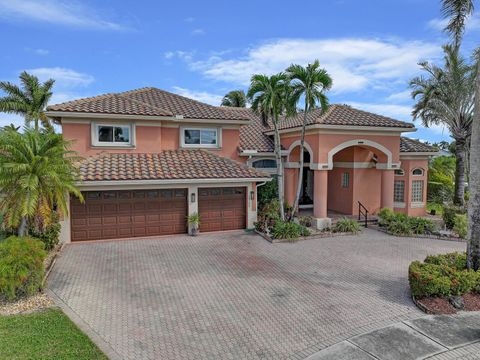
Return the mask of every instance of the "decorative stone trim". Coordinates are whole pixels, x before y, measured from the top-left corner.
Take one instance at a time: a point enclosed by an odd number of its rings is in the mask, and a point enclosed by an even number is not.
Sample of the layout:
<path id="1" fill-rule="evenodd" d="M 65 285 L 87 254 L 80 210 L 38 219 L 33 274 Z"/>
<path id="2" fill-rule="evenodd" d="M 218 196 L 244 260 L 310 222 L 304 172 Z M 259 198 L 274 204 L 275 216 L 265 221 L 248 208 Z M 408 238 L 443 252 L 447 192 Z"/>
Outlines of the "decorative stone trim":
<path id="1" fill-rule="evenodd" d="M 320 239 L 323 238 L 331 238 L 335 237 L 353 235 L 357 235 L 357 234 L 350 232 L 346 233 L 342 233 L 326 232 L 314 234 L 309 236 L 301 237 L 293 241 L 292 241 L 288 239 L 275 239 L 271 237 L 264 233 L 254 230 L 255 232 L 256 233 L 271 243 L 277 243 L 294 242 L 306 240 Z"/>
<path id="2" fill-rule="evenodd" d="M 456 237 L 445 236 L 433 234 L 420 234 L 404 235 L 394 234 L 385 229 L 378 225 L 371 225 L 370 228 L 371 228 L 389 235 L 397 237 L 418 238 L 434 239 L 439 240 L 449 241 L 462 242 L 467 242 L 465 241 L 467 240 Z"/>

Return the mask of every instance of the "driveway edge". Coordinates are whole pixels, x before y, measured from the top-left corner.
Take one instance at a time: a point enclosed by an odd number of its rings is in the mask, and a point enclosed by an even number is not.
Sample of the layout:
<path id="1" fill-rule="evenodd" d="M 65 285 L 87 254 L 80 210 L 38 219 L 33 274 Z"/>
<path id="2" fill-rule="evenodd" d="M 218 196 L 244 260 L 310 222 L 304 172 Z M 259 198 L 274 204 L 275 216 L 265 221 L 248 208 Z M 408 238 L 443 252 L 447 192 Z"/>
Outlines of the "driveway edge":
<path id="1" fill-rule="evenodd" d="M 122 357 L 113 349 L 111 345 L 104 340 L 64 302 L 51 290 L 47 289 L 48 295 L 53 299 L 57 306 L 61 308 L 64 313 L 74 322 L 76 326 L 86 334 L 98 347 L 110 360 L 122 360 Z"/>

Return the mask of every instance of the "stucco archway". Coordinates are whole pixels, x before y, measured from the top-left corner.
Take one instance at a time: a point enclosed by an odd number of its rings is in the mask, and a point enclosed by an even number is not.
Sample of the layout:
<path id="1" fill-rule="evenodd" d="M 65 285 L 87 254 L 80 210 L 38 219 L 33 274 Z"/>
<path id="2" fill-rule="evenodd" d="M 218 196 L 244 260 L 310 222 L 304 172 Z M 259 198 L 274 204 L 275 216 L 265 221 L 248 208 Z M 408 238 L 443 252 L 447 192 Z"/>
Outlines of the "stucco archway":
<path id="1" fill-rule="evenodd" d="M 362 139 L 356 139 L 354 140 L 350 140 L 342 143 L 336 146 L 328 152 L 327 162 L 328 164 L 328 168 L 330 171 L 333 167 L 333 158 L 335 154 L 346 148 L 354 146 L 366 146 L 377 149 L 383 153 L 387 156 L 387 164 L 386 166 L 388 170 L 392 167 L 393 157 L 392 153 L 389 149 L 382 145 L 376 142 L 370 140 Z"/>

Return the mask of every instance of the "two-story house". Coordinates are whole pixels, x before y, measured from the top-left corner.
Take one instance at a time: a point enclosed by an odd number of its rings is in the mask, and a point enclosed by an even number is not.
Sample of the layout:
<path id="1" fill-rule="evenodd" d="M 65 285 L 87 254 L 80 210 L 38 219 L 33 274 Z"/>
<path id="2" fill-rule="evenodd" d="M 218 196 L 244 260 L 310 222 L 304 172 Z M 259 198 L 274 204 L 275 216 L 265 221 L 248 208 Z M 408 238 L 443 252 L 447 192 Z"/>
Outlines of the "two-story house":
<path id="1" fill-rule="evenodd" d="M 47 114 L 61 125 L 64 137 L 72 142 L 71 147 L 85 159 L 79 164 L 81 180 L 79 186 L 84 193 L 85 203 L 72 198 L 70 202 L 70 214 L 62 222 L 62 236 L 65 242 L 155 236 L 187 232 L 186 215 L 198 212 L 201 219 L 200 230 L 204 232 L 252 228 L 257 216 L 256 189 L 268 181 L 276 166 L 273 151 L 272 129 L 249 109 L 217 107 L 154 88 L 144 88 L 127 92 L 107 94 L 49 106 Z M 330 225 L 329 213 L 357 214 L 359 201 L 373 214 L 385 206 L 410 214 L 423 214 L 425 210 L 428 158 L 435 153 L 434 149 L 417 141 L 401 137 L 402 132 L 415 131 L 414 125 L 341 105 L 332 105 L 325 114 L 318 111 L 309 114 L 307 128 L 305 162 L 302 170 L 299 165 L 300 133 L 303 116 L 281 120 L 281 132 L 285 170 L 285 194 L 287 202 L 293 203 L 299 170 L 304 172 L 301 201 L 301 208 L 311 208 L 318 228 Z"/>

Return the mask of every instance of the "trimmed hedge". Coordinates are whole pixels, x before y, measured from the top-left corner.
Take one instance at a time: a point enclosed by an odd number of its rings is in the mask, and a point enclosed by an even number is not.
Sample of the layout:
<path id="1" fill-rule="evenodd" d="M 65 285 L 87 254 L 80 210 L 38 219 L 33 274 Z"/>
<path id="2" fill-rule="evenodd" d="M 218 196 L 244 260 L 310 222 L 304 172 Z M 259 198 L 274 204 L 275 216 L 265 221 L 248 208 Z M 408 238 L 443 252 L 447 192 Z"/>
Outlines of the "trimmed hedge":
<path id="1" fill-rule="evenodd" d="M 480 292 L 480 272 L 476 272 L 472 270 L 466 270 L 466 253 L 449 253 L 449 254 L 434 256 L 428 256 L 423 263 L 419 261 L 412 262 L 409 268 L 409 282 L 412 295 L 418 298 L 429 297 L 435 297 L 460 296 L 470 292 Z"/>
<path id="2" fill-rule="evenodd" d="M 19 238 L 14 235 L 0 242 L 0 299 L 11 301 L 24 296 L 33 295 L 41 289 L 44 273 L 44 260 L 47 254 L 44 249 L 44 244 L 39 240 L 32 238 Z"/>
<path id="3" fill-rule="evenodd" d="M 455 219 L 456 215 L 466 214 L 467 211 L 465 207 L 461 207 L 452 205 L 444 205 L 443 209 L 442 218 L 447 229 L 451 230 L 454 228 L 455 224 Z"/>

